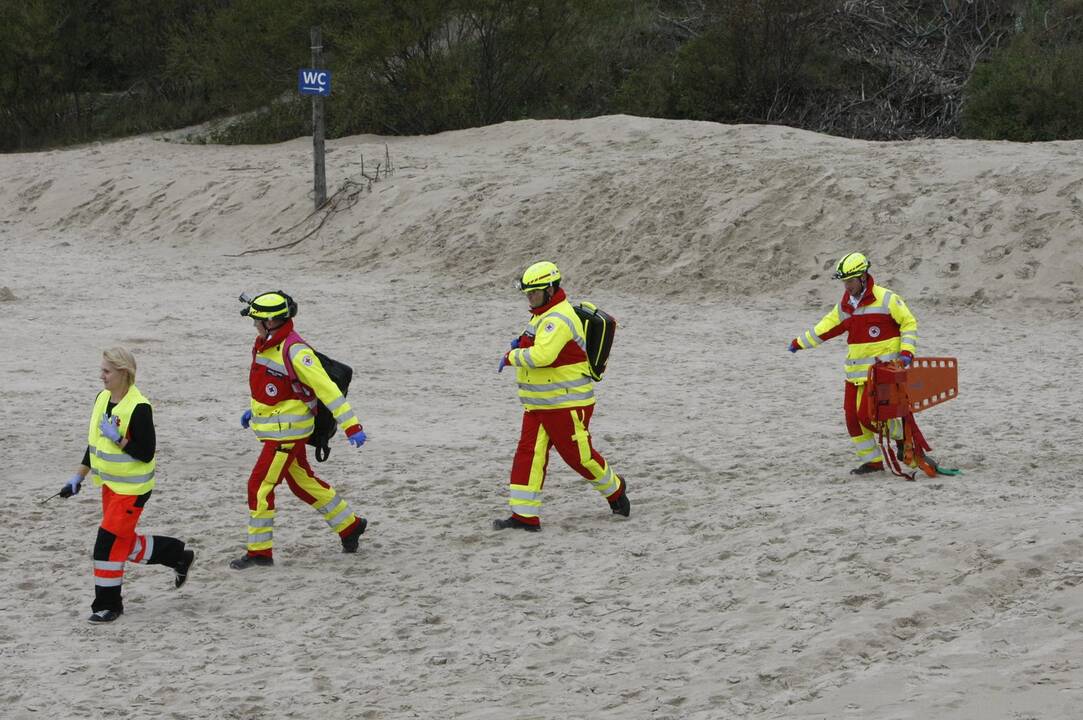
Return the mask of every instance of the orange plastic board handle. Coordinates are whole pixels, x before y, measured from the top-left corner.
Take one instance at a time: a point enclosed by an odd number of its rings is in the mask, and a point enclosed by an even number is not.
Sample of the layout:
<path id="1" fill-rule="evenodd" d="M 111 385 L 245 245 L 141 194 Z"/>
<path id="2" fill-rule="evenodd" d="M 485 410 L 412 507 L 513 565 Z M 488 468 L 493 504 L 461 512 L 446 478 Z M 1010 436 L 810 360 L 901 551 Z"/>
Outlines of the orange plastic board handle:
<path id="1" fill-rule="evenodd" d="M 946 357 L 916 357 L 906 372 L 906 386 L 911 412 L 916 413 L 955 398 L 958 394 L 958 367 L 956 358 Z"/>

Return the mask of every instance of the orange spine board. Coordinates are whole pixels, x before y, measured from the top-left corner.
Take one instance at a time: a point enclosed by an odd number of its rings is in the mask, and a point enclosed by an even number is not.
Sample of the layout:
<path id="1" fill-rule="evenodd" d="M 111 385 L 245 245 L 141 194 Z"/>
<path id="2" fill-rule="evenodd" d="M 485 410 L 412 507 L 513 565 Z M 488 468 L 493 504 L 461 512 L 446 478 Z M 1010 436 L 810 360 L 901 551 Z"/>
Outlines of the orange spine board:
<path id="1" fill-rule="evenodd" d="M 867 383 L 868 403 L 868 415 L 872 420 L 882 421 L 916 413 L 955 398 L 958 394 L 958 368 L 956 359 L 947 357 L 914 358 L 910 367 L 904 368 L 896 362 L 875 364 L 870 370 Z"/>

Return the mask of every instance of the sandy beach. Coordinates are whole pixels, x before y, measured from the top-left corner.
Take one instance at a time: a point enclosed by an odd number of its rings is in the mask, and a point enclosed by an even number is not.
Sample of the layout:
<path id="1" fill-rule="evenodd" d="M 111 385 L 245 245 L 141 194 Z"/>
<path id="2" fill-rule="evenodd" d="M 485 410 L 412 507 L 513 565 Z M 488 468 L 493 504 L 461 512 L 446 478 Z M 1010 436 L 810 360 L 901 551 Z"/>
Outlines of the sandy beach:
<path id="1" fill-rule="evenodd" d="M 1069 720 L 1083 708 L 1083 495 L 1079 484 L 1083 277 L 1083 142 L 1020 144 L 949 140 L 896 143 L 855 142 L 784 128 L 614 117 L 575 121 L 524 121 L 421 138 L 352 137 L 328 142 L 329 208 L 312 213 L 310 138 L 269 146 L 198 146 L 150 136 L 65 150 L 0 156 L 0 371 L 10 507 L 0 528 L 0 715 L 6 718 L 504 718 Z M 252 330 L 237 295 L 282 288 L 299 301 L 297 329 L 314 347 L 355 368 L 349 399 L 370 437 L 359 451 L 336 436 L 328 462 L 313 466 L 370 522 L 358 555 L 345 555 L 319 516 L 280 487 L 274 569 L 233 571 L 227 561 L 244 551 L 245 487 L 259 444 L 237 421 L 246 404 Z M 543 533 L 493 532 L 490 521 L 507 515 L 506 485 L 521 415 L 513 377 L 495 372 L 500 355 L 528 318 L 513 281 L 536 259 L 558 262 L 571 300 L 593 300 L 621 323 L 592 424 L 597 447 L 628 481 L 633 514 L 621 519 L 555 455 L 549 466 Z M 887 474 L 858 477 L 842 414 L 844 339 L 791 356 L 788 341 L 813 325 L 842 294 L 830 271 L 843 253 L 866 252 L 876 281 L 903 295 L 919 322 L 921 355 L 959 358 L 960 397 L 917 416 L 940 461 L 964 474 L 906 482 Z M 159 480 L 139 530 L 182 537 L 198 555 L 188 585 L 176 592 L 166 568 L 128 564 L 123 618 L 106 628 L 86 623 L 94 587 L 90 557 L 101 512 L 99 489 L 47 502 L 82 458 L 102 348 L 122 344 L 139 360 L 138 386 L 154 405 Z M 395 172 L 372 183 L 360 174 L 390 156 Z"/>

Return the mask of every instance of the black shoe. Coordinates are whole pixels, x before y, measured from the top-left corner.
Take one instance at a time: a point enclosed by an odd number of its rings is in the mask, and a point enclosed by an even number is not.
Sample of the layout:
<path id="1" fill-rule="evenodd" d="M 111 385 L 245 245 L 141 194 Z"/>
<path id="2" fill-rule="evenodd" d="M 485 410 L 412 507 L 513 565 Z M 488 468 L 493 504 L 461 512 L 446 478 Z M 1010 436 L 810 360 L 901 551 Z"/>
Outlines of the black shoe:
<path id="1" fill-rule="evenodd" d="M 364 533 L 367 527 L 367 520 L 363 517 L 359 517 L 359 521 L 353 530 L 345 536 L 341 537 L 342 549 L 343 553 L 356 553 L 358 549 L 360 536 Z"/>
<path id="2" fill-rule="evenodd" d="M 120 611 L 109 609 L 94 611 L 88 618 L 88 622 L 97 624 L 104 623 L 109 623 L 115 621 L 123 612 L 121 609 Z"/>
<path id="3" fill-rule="evenodd" d="M 492 526 L 494 530 L 513 529 L 518 529 L 530 532 L 537 532 L 541 530 L 540 524 L 533 524 L 527 523 L 514 516 L 511 516 L 505 519 L 497 519 L 493 521 Z"/>
<path id="4" fill-rule="evenodd" d="M 185 584 L 189 570 L 194 561 L 195 555 L 193 551 L 189 550 L 185 550 L 182 554 L 182 559 L 175 568 L 175 588 L 179 589 Z"/>
<path id="5" fill-rule="evenodd" d="M 849 474 L 861 475 L 884 471 L 884 467 L 882 462 L 869 462 L 851 470 Z"/>
<path id="6" fill-rule="evenodd" d="M 613 514 L 618 514 L 626 517 L 630 517 L 630 501 L 627 495 L 627 484 L 622 477 L 621 494 L 619 498 L 609 503 Z"/>
<path id="7" fill-rule="evenodd" d="M 239 570 L 243 570 L 253 566 L 258 566 L 265 567 L 274 565 L 274 561 L 272 557 L 264 556 L 255 556 L 245 555 L 230 561 L 229 565 L 232 569 Z"/>

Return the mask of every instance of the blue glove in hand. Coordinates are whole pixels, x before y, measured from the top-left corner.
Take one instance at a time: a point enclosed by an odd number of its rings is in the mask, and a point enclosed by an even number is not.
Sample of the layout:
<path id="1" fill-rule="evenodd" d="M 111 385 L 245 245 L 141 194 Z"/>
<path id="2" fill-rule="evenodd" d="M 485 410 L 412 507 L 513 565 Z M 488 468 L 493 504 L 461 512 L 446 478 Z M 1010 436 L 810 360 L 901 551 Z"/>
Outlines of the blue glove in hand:
<path id="1" fill-rule="evenodd" d="M 64 498 L 68 498 L 79 493 L 83 479 L 83 478 L 80 474 L 76 473 L 64 485 L 59 493 L 60 497 Z"/>
<path id="2" fill-rule="evenodd" d="M 500 363 L 498 367 L 498 373 L 501 373 L 504 367 L 508 365 L 507 359 L 506 356 L 503 356 L 500 361 Z"/>
<path id="3" fill-rule="evenodd" d="M 795 338 L 791 342 L 788 348 L 790 353 L 795 353 L 801 349 Z"/>
<path id="4" fill-rule="evenodd" d="M 114 424 L 113 419 L 109 417 L 107 413 L 103 413 L 99 426 L 100 433 L 108 438 L 113 442 L 119 444 L 121 437 L 118 427 Z"/>
<path id="5" fill-rule="evenodd" d="M 251 409 L 245 411 L 242 415 L 240 420 L 242 428 L 247 429 L 249 428 L 250 422 L 253 415 Z"/>
<path id="6" fill-rule="evenodd" d="M 513 341 L 511 341 L 510 346 L 513 350 L 519 347 L 521 338 L 520 337 L 516 337 Z"/>
<path id="7" fill-rule="evenodd" d="M 367 434 L 362 430 L 352 435 L 347 438 L 348 442 L 355 448 L 359 448 L 367 441 Z"/>
<path id="8" fill-rule="evenodd" d="M 913 363 L 913 358 L 906 354 L 899 356 L 903 367 L 908 367 Z"/>

